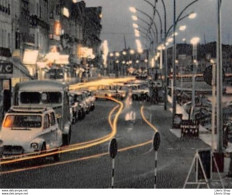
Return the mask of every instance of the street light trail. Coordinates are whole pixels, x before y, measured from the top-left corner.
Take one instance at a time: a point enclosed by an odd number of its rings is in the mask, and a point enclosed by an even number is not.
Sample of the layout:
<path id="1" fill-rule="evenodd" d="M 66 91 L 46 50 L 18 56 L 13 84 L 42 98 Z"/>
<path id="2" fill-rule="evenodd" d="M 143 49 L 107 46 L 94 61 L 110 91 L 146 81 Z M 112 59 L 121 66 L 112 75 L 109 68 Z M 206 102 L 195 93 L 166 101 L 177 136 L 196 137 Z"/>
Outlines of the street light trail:
<path id="1" fill-rule="evenodd" d="M 75 151 L 89 148 L 94 146 L 99 145 L 110 140 L 111 139 L 116 135 L 117 131 L 117 123 L 119 116 L 121 113 L 123 109 L 123 103 L 113 98 L 105 97 L 97 97 L 100 98 L 108 99 L 117 103 L 120 105 L 120 108 L 116 114 L 114 119 L 113 122 L 114 123 L 110 122 L 111 127 L 112 125 L 112 129 L 111 133 L 101 138 L 94 140 L 94 142 L 90 141 L 88 141 L 89 143 L 86 142 L 85 144 L 83 143 L 79 143 L 82 145 L 77 145 L 77 146 L 73 148 L 69 148 L 73 146 L 72 145 L 67 148 L 67 145 L 66 147 L 62 147 L 62 150 L 57 151 L 48 153 L 42 154 L 35 156 L 29 156 L 18 159 L 8 160 L 1 162 L 0 161 L 0 165 L 10 164 L 23 161 L 41 158 L 54 155 L 57 154 L 66 153 Z M 113 113 L 111 110 L 110 115 Z M 115 109 L 114 107 L 113 110 Z"/>
<path id="2" fill-rule="evenodd" d="M 16 169 L 8 171 L 4 171 L 0 172 L 0 175 L 11 174 L 20 172 L 33 170 L 38 169 L 46 168 L 54 166 L 56 166 L 73 163 L 82 161 L 87 160 L 89 160 L 99 158 L 108 155 L 108 152 L 103 152 L 105 153 L 96 154 L 89 156 L 82 157 L 77 159 L 75 159 L 49 164 L 37 166 L 26 168 Z M 125 147 L 118 150 L 118 152 L 123 152 L 141 147 L 145 146 L 149 144 L 152 144 L 153 140 L 148 140 L 148 141 L 134 145 Z M 140 110 L 142 118 L 156 133 L 159 130 L 153 125 L 145 118 L 144 111 L 144 106 L 142 106 Z M 111 121 L 110 120 L 111 116 L 118 107 L 119 106 L 115 106 L 111 111 L 108 118 L 111 123 Z M 114 118 L 114 122 L 110 124 L 114 127 L 115 123 L 116 120 Z M 119 113 L 118 111 L 117 114 Z"/>
<path id="3" fill-rule="evenodd" d="M 144 106 L 142 106 L 140 110 L 141 114 L 142 117 L 145 122 L 156 132 L 158 132 L 158 129 L 152 124 L 147 120 L 144 114 Z"/>

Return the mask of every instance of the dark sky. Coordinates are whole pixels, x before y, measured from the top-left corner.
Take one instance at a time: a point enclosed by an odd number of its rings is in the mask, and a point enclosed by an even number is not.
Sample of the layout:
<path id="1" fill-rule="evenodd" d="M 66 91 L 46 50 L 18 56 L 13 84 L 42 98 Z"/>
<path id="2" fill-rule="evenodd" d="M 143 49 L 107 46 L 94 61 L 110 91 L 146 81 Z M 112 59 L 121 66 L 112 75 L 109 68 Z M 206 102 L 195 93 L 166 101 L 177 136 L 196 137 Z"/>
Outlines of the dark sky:
<path id="1" fill-rule="evenodd" d="M 134 31 L 133 31 L 131 15 L 132 15 L 129 10 L 129 6 L 133 6 L 147 13 L 152 17 L 152 7 L 143 0 L 85 0 L 88 7 L 93 6 L 103 6 L 103 15 L 102 24 L 103 26 L 101 38 L 103 40 L 108 40 L 109 47 L 110 51 L 116 50 L 120 50 L 124 48 L 124 36 L 125 34 L 127 46 L 131 48 L 136 48 L 135 43 Z M 194 11 L 197 13 L 197 17 L 193 20 L 186 18 L 185 20 L 181 21 L 179 25 L 187 25 L 186 31 L 179 33 L 177 40 L 179 43 L 185 36 L 188 43 L 193 36 L 199 36 L 201 39 L 201 43 L 213 41 L 217 40 L 217 0 L 200 0 L 192 6 L 187 9 L 185 13 L 190 13 L 188 12 Z M 223 42 L 227 44 L 232 44 L 232 0 L 223 0 L 222 11 L 222 34 Z M 173 10 L 173 0 L 165 0 L 166 5 L 167 9 L 167 19 L 168 27 L 172 24 Z M 177 8 L 177 16 L 179 15 L 180 11 L 193 0 L 176 0 Z M 157 6 L 162 18 L 163 14 L 163 10 L 160 0 Z M 149 22 L 149 19 L 141 13 L 137 13 L 137 17 L 138 16 L 144 19 Z M 138 24 L 144 28 L 146 28 L 146 24 L 140 21 L 139 20 Z M 155 21 L 159 29 L 159 21 L 157 16 Z M 146 41 L 141 38 L 142 44 Z M 154 0 L 148 0 L 152 3 L 154 3 Z"/>

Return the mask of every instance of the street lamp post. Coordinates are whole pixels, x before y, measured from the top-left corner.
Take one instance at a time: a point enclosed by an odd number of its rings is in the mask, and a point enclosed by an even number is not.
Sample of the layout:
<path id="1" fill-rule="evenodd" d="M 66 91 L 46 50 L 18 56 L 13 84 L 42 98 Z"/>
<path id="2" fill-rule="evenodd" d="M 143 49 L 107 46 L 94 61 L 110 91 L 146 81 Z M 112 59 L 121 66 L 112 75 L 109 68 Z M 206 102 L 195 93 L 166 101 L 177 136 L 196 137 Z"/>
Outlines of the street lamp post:
<path id="1" fill-rule="evenodd" d="M 219 153 L 223 152 L 223 124 L 222 105 L 222 81 L 223 77 L 222 70 L 222 54 L 221 35 L 221 10 L 222 0 L 218 0 L 217 7 L 217 19 L 218 23 L 217 30 L 217 68 L 217 121 L 218 139 L 218 151 Z"/>
<path id="2" fill-rule="evenodd" d="M 176 87 L 176 63 L 175 65 L 176 61 L 176 38 L 175 34 L 176 30 L 176 0 L 174 0 L 173 3 L 173 34 L 174 32 L 173 41 L 173 46 L 172 57 L 173 73 L 172 91 L 172 127 L 174 124 L 174 120 L 176 112 L 176 93 L 175 95 L 176 91 L 175 89 Z"/>
<path id="3" fill-rule="evenodd" d="M 197 46 L 200 40 L 199 37 L 195 37 L 191 39 L 190 42 L 193 45 L 192 56 L 193 71 L 192 74 L 192 119 L 195 120 L 194 107 L 195 109 L 195 81 L 197 69 L 198 62 L 197 61 Z"/>
<path id="4" fill-rule="evenodd" d="M 130 7 L 129 9 L 132 13 L 136 13 L 137 11 L 149 18 L 149 19 L 151 23 L 152 24 L 154 25 L 156 33 L 156 43 L 158 43 L 158 30 L 156 25 L 153 21 L 152 17 L 148 15 L 148 14 L 141 10 L 134 7 Z M 139 19 L 143 22 L 147 24 L 148 24 L 149 28 L 148 26 L 147 33 L 149 33 L 149 30 L 152 29 L 153 33 L 155 31 L 151 28 L 150 27 L 150 24 L 146 22 L 142 18 L 134 16 L 134 17 L 131 18 L 135 21 Z"/>

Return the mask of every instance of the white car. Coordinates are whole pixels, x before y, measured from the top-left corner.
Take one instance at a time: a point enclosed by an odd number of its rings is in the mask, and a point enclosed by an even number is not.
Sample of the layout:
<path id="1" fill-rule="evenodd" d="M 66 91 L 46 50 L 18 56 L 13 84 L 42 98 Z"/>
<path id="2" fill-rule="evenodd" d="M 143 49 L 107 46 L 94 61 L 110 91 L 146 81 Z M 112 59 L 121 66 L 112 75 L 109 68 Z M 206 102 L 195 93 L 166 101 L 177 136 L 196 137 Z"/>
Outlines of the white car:
<path id="1" fill-rule="evenodd" d="M 57 151 L 62 145 L 62 132 L 59 128 L 54 110 L 52 108 L 36 107 L 32 107 L 14 106 L 7 112 L 5 116 L 2 124 L 2 128 L 0 134 L 0 153 L 3 159 L 11 159 L 20 157 L 25 155 L 36 154 L 40 154 L 46 152 Z M 58 153 L 53 156 L 55 161 L 59 160 L 60 155 Z"/>
<path id="2" fill-rule="evenodd" d="M 86 100 L 88 103 L 90 110 L 91 111 L 93 111 L 95 108 L 95 102 L 96 98 L 93 94 L 92 92 L 87 90 L 88 91 L 84 91 L 84 92 L 86 96 Z"/>
<path id="3" fill-rule="evenodd" d="M 79 117 L 80 119 L 84 119 L 86 114 L 90 111 L 89 110 L 88 103 L 87 103 L 85 94 L 81 91 L 72 91 L 72 93 L 74 96 L 74 102 L 77 102 L 80 107 Z"/>
<path id="4" fill-rule="evenodd" d="M 82 119 L 83 115 L 83 113 L 80 103 L 77 101 L 75 101 L 76 97 L 76 94 L 71 92 L 69 94 L 70 110 L 72 121 L 72 122 L 74 125 L 77 121 L 78 120 Z"/>

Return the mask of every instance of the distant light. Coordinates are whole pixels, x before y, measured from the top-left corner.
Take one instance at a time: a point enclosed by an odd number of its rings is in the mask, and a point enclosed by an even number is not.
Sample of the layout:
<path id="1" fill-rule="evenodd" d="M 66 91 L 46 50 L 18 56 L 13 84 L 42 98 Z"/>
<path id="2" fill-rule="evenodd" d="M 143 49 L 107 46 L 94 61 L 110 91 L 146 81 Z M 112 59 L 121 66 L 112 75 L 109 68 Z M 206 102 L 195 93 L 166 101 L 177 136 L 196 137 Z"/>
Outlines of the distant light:
<path id="1" fill-rule="evenodd" d="M 178 32 L 176 32 L 171 35 L 172 36 L 177 36 L 178 34 Z"/>
<path id="2" fill-rule="evenodd" d="M 69 18 L 70 14 L 68 8 L 64 7 L 62 11 L 62 13 L 65 17 Z"/>
<path id="3" fill-rule="evenodd" d="M 110 53 L 110 57 L 113 57 L 115 55 L 112 53 Z"/>
<path id="4" fill-rule="evenodd" d="M 136 28 L 138 28 L 138 24 L 134 23 L 133 22 L 133 27 Z"/>
<path id="5" fill-rule="evenodd" d="M 101 47 L 102 47 L 102 53 L 103 63 L 104 67 L 107 67 L 107 58 L 109 51 L 108 45 L 108 41 L 106 40 L 104 40 Z"/>
<path id="6" fill-rule="evenodd" d="M 157 47 L 157 48 L 159 51 L 165 49 L 165 48 L 164 44 L 162 44 Z"/>
<path id="7" fill-rule="evenodd" d="M 132 18 L 132 20 L 137 21 L 138 20 L 137 16 L 133 15 L 131 16 Z"/>
<path id="8" fill-rule="evenodd" d="M 186 42 L 186 38 L 183 38 L 182 41 L 185 42 Z"/>
<path id="9" fill-rule="evenodd" d="M 77 0 L 73 0 L 73 3 L 77 3 L 79 1 Z"/>
<path id="10" fill-rule="evenodd" d="M 200 39 L 199 37 L 193 37 L 190 41 L 191 44 L 193 45 L 197 45 L 199 43 Z"/>
<path id="11" fill-rule="evenodd" d="M 131 55 L 135 54 L 135 51 L 131 49 L 130 52 L 130 54 L 133 54 Z"/>
<path id="12" fill-rule="evenodd" d="M 116 57 L 119 57 L 120 55 L 119 51 L 118 53 L 117 51 L 115 54 Z"/>
<path id="13" fill-rule="evenodd" d="M 60 36 L 61 34 L 61 24 L 59 20 L 56 20 L 54 23 L 54 33 L 56 36 Z"/>
<path id="14" fill-rule="evenodd" d="M 136 8 L 134 7 L 129 7 L 130 12 L 135 13 L 136 13 Z"/>
<path id="15" fill-rule="evenodd" d="M 195 12 L 193 13 L 188 16 L 190 18 L 188 19 L 192 19 L 196 18 L 197 14 Z"/>
<path id="16" fill-rule="evenodd" d="M 187 25 L 183 25 L 179 27 L 180 32 L 181 31 L 185 31 L 187 27 L 185 26 Z"/>
<path id="17" fill-rule="evenodd" d="M 173 42 L 173 38 L 169 37 L 171 38 L 167 38 L 169 39 L 167 40 L 169 44 L 170 43 Z"/>
<path id="18" fill-rule="evenodd" d="M 128 53 L 125 51 L 123 51 L 122 54 L 125 55 Z"/>
<path id="19" fill-rule="evenodd" d="M 140 37 L 140 32 L 136 29 L 134 30 L 135 36 L 136 37 Z"/>
<path id="20" fill-rule="evenodd" d="M 147 63 L 148 61 L 148 59 L 145 59 L 144 62 Z"/>
<path id="21" fill-rule="evenodd" d="M 99 13 L 99 18 L 102 18 L 103 16 L 102 12 L 100 15 Z"/>

